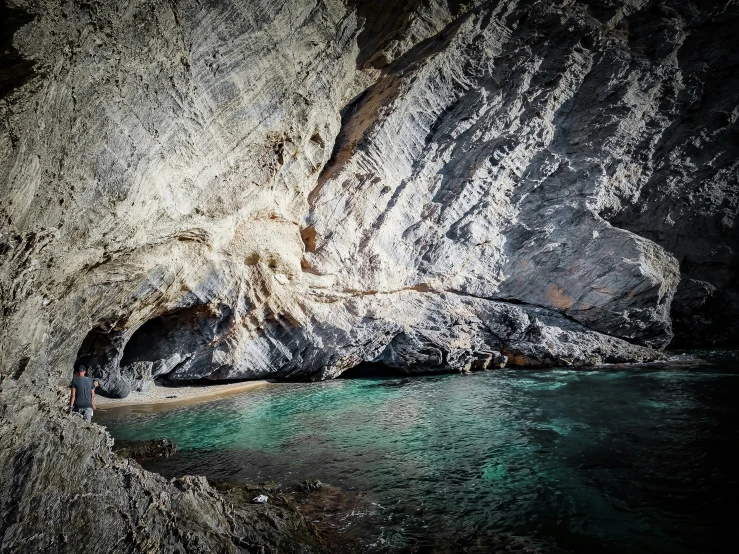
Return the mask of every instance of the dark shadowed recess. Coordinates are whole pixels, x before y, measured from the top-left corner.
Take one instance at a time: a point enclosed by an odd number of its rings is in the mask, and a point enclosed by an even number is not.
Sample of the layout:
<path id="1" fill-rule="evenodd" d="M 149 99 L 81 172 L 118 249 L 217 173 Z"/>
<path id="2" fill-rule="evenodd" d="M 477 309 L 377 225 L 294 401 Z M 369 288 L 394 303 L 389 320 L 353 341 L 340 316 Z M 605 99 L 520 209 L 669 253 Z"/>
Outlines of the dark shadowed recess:
<path id="1" fill-rule="evenodd" d="M 380 363 L 370 362 L 363 362 L 347 370 L 341 374 L 342 378 L 354 379 L 361 378 L 394 377 L 403 376 L 407 377 L 408 374 L 397 368 Z"/>
<path id="2" fill-rule="evenodd" d="M 382 51 L 408 27 L 412 20 L 412 16 L 424 2 L 420 0 L 399 1 L 395 0 L 347 0 L 348 8 L 354 8 L 364 28 L 358 38 L 359 54 L 357 58 L 357 65 L 358 69 L 375 68 L 381 69 L 387 65 L 387 60 L 381 55 Z M 462 0 L 447 0 L 448 7 L 451 15 L 457 15 L 466 1 Z"/>
<path id="3" fill-rule="evenodd" d="M 587 4 L 589 14 L 603 24 L 607 22 L 617 14 L 622 4 L 620 1 L 608 0 L 586 0 L 585 4 Z"/>
<path id="4" fill-rule="evenodd" d="M 120 364 L 123 368 L 134 362 L 155 362 L 170 358 L 176 354 L 187 355 L 205 348 L 213 338 L 220 335 L 226 328 L 230 319 L 231 309 L 225 306 L 219 315 L 213 314 L 206 305 L 172 311 L 147 321 L 137 329 L 126 344 Z"/>
<path id="5" fill-rule="evenodd" d="M 358 38 L 359 53 L 357 59 L 357 67 L 361 69 L 373 67 L 380 68 L 386 65 L 385 61 L 376 56 L 409 22 L 409 17 L 420 4 L 422 0 L 410 0 L 406 2 L 398 2 L 394 0 L 349 0 L 347 4 L 349 8 L 355 8 L 358 16 L 363 25 L 363 29 Z"/>
<path id="6" fill-rule="evenodd" d="M 145 322 L 127 338 L 127 332 L 123 330 L 110 330 L 100 327 L 92 329 L 85 338 L 78 352 L 75 367 L 86 366 L 90 375 L 98 379 L 103 393 L 113 397 L 126 397 L 131 391 L 142 390 L 151 385 L 154 379 L 174 376 L 179 380 L 186 381 L 209 377 L 214 371 L 212 360 L 213 352 L 220 347 L 220 339 L 230 323 L 232 312 L 228 306 L 222 305 L 215 309 L 204 304 L 166 312 Z"/>
<path id="7" fill-rule="evenodd" d="M 33 74 L 34 62 L 24 59 L 13 46 L 13 37 L 16 31 L 26 24 L 33 20 L 32 16 L 20 10 L 8 7 L 7 0 L 0 0 L 0 98 L 4 97 L 27 82 Z"/>
<path id="8" fill-rule="evenodd" d="M 106 330 L 100 327 L 91 330 L 84 339 L 78 351 L 74 367 L 76 369 L 83 366 L 89 370 L 95 367 L 105 368 L 112 364 L 117 364 L 120 356 L 124 341 L 118 332 Z"/>
<path id="9" fill-rule="evenodd" d="M 623 209 L 607 219 L 614 225 L 650 239 L 672 253 L 680 263 L 681 279 L 671 310 L 674 338 L 670 348 L 733 346 L 739 341 L 739 227 L 736 223 L 737 212 L 736 197 L 739 181 L 733 167 L 739 157 L 739 122 L 733 114 L 739 105 L 739 51 L 736 30 L 739 23 L 739 6 L 735 3 L 716 3 L 709 0 L 694 0 L 690 2 L 670 2 L 668 7 L 656 2 L 648 9 L 638 11 L 627 18 L 630 49 L 650 56 L 659 55 L 664 43 L 663 32 L 670 27 L 671 18 L 679 17 L 685 24 L 686 35 L 679 48 L 676 59 L 681 75 L 679 89 L 663 93 L 664 111 L 677 114 L 659 138 L 653 162 L 654 170 L 641 190 L 638 202 L 626 201 Z M 696 167 L 689 180 L 684 175 L 686 162 Z"/>

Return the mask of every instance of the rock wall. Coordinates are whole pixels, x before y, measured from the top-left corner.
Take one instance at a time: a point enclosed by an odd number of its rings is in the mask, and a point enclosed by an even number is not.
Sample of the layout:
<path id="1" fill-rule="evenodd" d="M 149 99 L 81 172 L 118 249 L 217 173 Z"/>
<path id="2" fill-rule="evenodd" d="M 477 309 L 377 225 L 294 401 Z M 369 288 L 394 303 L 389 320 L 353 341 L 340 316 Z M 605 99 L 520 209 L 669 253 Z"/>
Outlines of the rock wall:
<path id="1" fill-rule="evenodd" d="M 410 372 L 479 368 L 502 352 L 512 365 L 575 365 L 653 359 L 673 338 L 673 319 L 679 345 L 729 344 L 737 339 L 737 172 L 739 96 L 736 45 L 738 2 L 630 0 L 573 1 L 340 0 L 93 0 L 85 2 L 5 0 L 0 61 L 0 391 L 3 550 L 15 549 L 37 528 L 26 504 L 53 479 L 70 479 L 58 498 L 75 497 L 74 468 L 44 446 L 50 440 L 64 456 L 91 448 L 100 433 L 62 415 L 58 392 L 76 364 L 88 365 L 112 396 L 150 385 L 152 379 L 298 377 L 331 378 L 364 361 L 382 362 Z M 75 513 L 110 509 L 93 495 L 86 505 L 46 514 L 54 528 L 36 538 L 37 550 L 64 550 L 59 538 Z M 85 467 L 104 472 L 91 494 L 127 486 L 127 468 L 112 463 L 104 445 Z M 105 520 L 105 531 L 124 545 L 135 506 Z M 172 485 L 145 477 L 131 498 L 171 491 Z M 103 532 L 103 522 L 90 518 L 84 530 L 92 537 Z M 218 504 L 217 495 L 203 487 L 196 501 Z M 220 529 L 217 517 L 192 536 Z M 233 533 L 217 539 L 239 549 Z"/>
<path id="2" fill-rule="evenodd" d="M 130 553 L 153 552 L 257 552 L 306 554 L 323 551 L 314 530 L 292 506 L 273 501 L 277 505 L 254 506 L 217 493 L 203 477 L 188 476 L 168 481 L 159 475 L 144 470 L 133 459 L 122 459 L 111 452 L 112 440 L 101 426 L 84 423 L 79 417 L 60 417 L 58 406 L 43 401 L 1 413 L 3 428 L 0 438 L 0 472 L 2 479 L 0 490 L 0 552 L 17 553 L 111 552 Z"/>

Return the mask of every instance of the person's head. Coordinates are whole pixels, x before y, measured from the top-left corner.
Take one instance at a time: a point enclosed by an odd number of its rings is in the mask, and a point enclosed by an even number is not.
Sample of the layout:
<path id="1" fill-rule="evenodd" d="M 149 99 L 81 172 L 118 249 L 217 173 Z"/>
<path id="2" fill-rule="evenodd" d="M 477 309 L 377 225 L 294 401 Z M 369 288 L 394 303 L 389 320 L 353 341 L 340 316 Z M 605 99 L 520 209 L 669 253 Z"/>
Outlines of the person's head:
<path id="1" fill-rule="evenodd" d="M 83 376 L 86 374 L 86 367 L 82 365 L 79 365 L 76 371 L 78 375 Z"/>

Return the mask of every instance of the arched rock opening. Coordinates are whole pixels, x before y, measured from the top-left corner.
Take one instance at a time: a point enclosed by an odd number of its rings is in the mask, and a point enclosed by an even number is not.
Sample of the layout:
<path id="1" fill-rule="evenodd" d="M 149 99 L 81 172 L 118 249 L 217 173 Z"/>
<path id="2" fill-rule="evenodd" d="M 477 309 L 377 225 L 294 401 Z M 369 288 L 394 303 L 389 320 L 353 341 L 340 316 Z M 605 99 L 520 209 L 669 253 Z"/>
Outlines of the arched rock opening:
<path id="1" fill-rule="evenodd" d="M 107 331 L 101 328 L 94 328 L 88 333 L 78 351 L 74 369 L 84 366 L 90 372 L 113 365 L 117 365 L 120 360 L 124 338 L 118 333 L 114 331 Z"/>
<path id="2" fill-rule="evenodd" d="M 125 397 L 130 391 L 130 387 L 121 379 L 119 364 L 122 355 L 125 338 L 122 332 L 96 327 L 91 330 L 84 339 L 77 353 L 77 357 L 74 365 L 75 369 L 84 366 L 88 375 L 98 380 L 102 394 L 114 397 Z"/>
<path id="3" fill-rule="evenodd" d="M 231 320 L 232 312 L 230 306 L 222 305 L 215 309 L 209 306 L 200 305 L 175 310 L 150 319 L 133 332 L 127 340 L 125 331 L 108 331 L 99 327 L 91 330 L 85 338 L 78 352 L 75 367 L 86 366 L 89 375 L 99 380 L 102 394 L 118 398 L 124 398 L 132 391 L 144 390 L 151 386 L 155 378 L 166 376 L 181 380 L 207 378 L 220 368 L 221 364 L 214 364 L 214 352 L 226 347 L 221 340 Z"/>
<path id="4" fill-rule="evenodd" d="M 213 353 L 223 347 L 220 340 L 228 327 L 233 312 L 228 305 L 220 305 L 215 311 L 209 306 L 197 306 L 179 309 L 156 317 L 146 322 L 135 331 L 126 344 L 120 364 L 122 373 L 133 375 L 145 380 L 166 376 L 179 379 L 198 379 L 210 376 L 217 368 L 213 363 Z"/>

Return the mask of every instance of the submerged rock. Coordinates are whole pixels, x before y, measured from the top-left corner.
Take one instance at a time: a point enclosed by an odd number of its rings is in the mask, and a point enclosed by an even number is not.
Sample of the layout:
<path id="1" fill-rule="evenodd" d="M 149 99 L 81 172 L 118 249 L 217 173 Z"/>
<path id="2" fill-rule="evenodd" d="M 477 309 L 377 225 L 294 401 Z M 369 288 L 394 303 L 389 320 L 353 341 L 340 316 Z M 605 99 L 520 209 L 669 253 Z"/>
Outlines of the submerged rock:
<path id="1" fill-rule="evenodd" d="M 59 552 L 67 550 L 95 552 L 241 552 L 300 553 L 323 552 L 311 527 L 293 505 L 273 501 L 265 508 L 214 489 L 204 477 L 187 476 L 170 480 L 144 470 L 134 461 L 117 456 L 111 452 L 113 441 L 100 426 L 84 424 L 79 418 L 64 414 L 44 401 L 38 406 L 26 406 L 3 414 L 0 442 L 0 472 L 3 477 L 0 493 L 2 552 Z"/>
<path id="2" fill-rule="evenodd" d="M 177 452 L 177 445 L 168 439 L 154 439 L 150 440 L 116 440 L 112 450 L 121 457 L 126 458 L 133 458 L 137 460 L 143 460 L 162 457 L 166 458 Z"/>
<path id="3" fill-rule="evenodd" d="M 325 485 L 318 480 L 306 480 L 297 485 L 297 490 L 304 492 L 314 492 L 321 489 Z"/>

